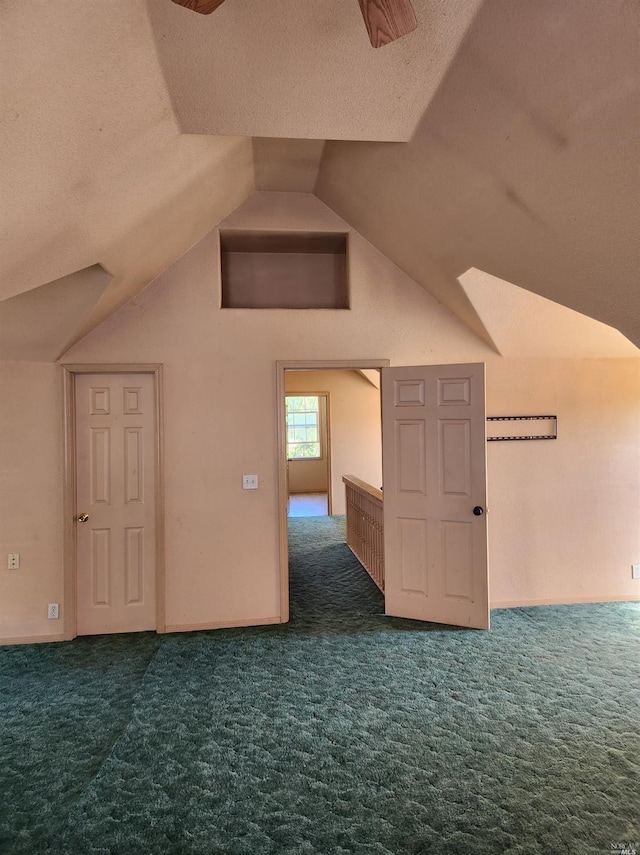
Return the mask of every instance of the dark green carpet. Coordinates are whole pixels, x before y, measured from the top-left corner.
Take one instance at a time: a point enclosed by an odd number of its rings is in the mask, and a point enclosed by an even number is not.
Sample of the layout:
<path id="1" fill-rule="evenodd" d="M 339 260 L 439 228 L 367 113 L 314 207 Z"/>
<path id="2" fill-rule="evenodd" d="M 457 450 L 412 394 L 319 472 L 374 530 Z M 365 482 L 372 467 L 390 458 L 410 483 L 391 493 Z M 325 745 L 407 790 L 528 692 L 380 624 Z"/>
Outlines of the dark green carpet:
<path id="1" fill-rule="evenodd" d="M 289 520 L 290 542 L 290 621 L 296 628 L 319 622 L 326 626 L 336 624 L 343 626 L 345 618 L 379 615 L 384 615 L 384 597 L 345 543 L 344 517 L 327 517 L 322 518 L 310 517 Z"/>
<path id="2" fill-rule="evenodd" d="M 292 623 L 288 626 L 158 637 L 152 634 L 81 639 L 69 644 L 0 648 L 0 852 L 139 855 L 143 853 L 381 855 L 408 853 L 603 853 L 615 843 L 640 840 L 640 737 L 639 697 L 640 605 L 626 604 L 523 609 L 494 613 L 491 634 L 385 619 L 378 591 L 342 544 L 339 520 L 292 520 Z M 322 576 L 331 577 L 336 591 L 323 609 Z"/>

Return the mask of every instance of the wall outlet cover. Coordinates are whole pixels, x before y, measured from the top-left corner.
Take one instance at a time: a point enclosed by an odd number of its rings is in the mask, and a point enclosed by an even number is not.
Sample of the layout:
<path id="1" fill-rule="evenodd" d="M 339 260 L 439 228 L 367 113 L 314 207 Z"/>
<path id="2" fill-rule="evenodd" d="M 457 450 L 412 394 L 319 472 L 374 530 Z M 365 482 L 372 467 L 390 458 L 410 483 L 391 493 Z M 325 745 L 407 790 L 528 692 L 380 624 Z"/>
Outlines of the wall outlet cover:
<path id="1" fill-rule="evenodd" d="M 640 580 L 640 564 L 633 564 L 632 567 L 632 579 L 636 580 Z"/>
<path id="2" fill-rule="evenodd" d="M 48 619 L 59 619 L 59 603 L 48 603 Z"/>

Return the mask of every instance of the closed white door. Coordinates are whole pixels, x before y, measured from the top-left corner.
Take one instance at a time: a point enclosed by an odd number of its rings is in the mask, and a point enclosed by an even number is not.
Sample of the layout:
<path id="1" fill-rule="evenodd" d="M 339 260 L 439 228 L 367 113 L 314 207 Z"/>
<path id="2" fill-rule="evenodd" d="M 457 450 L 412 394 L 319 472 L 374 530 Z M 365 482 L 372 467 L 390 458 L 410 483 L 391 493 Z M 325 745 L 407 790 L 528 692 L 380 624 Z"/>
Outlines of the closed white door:
<path id="1" fill-rule="evenodd" d="M 382 368 L 383 454 L 385 576 L 385 608 L 387 614 L 434 622 L 489 629 L 489 600 L 486 509 L 486 449 L 484 364 L 464 364 L 459 365 Z"/>
<path id="2" fill-rule="evenodd" d="M 77 515 L 77 631 L 78 635 L 152 630 L 156 628 L 155 517 L 156 469 L 155 465 L 156 425 L 153 374 L 77 374 L 75 380 Z"/>

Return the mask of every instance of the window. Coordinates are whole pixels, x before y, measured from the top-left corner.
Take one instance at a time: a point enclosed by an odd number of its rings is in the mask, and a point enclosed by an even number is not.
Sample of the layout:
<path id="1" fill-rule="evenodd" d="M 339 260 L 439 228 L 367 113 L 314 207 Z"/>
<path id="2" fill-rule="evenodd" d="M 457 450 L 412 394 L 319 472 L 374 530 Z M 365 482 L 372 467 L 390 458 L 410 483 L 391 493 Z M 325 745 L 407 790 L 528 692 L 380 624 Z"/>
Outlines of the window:
<path id="1" fill-rule="evenodd" d="M 320 459 L 322 454 L 319 423 L 319 396 L 299 396 L 287 395 L 286 400 L 287 447 L 287 459 Z"/>

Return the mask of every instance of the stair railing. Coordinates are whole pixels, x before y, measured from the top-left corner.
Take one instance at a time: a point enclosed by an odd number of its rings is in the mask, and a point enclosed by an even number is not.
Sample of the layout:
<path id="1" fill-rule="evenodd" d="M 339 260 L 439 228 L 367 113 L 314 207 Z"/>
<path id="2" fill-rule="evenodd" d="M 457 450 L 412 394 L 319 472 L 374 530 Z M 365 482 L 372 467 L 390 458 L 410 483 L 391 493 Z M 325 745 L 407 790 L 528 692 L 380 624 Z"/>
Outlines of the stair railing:
<path id="1" fill-rule="evenodd" d="M 346 497 L 346 543 L 380 589 L 384 593 L 384 540 L 383 517 L 383 492 L 352 475 L 346 475 L 341 479 L 345 485 Z"/>

